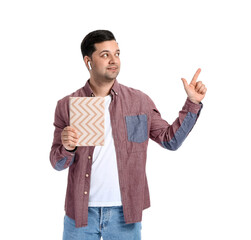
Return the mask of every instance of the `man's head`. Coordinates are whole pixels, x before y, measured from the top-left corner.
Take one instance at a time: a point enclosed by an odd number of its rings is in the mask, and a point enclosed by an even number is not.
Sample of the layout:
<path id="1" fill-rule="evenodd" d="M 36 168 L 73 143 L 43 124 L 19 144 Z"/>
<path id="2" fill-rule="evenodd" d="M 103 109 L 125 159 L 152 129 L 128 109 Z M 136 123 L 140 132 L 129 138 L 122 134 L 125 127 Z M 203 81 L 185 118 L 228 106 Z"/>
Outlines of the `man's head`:
<path id="1" fill-rule="evenodd" d="M 83 40 L 81 44 L 81 50 L 86 66 L 90 72 L 91 76 L 97 80 L 102 81 L 111 81 L 115 79 L 119 73 L 120 67 L 120 61 L 119 57 L 120 51 L 118 45 L 114 36 L 110 31 L 104 30 L 95 30 L 97 31 L 90 32 Z"/>

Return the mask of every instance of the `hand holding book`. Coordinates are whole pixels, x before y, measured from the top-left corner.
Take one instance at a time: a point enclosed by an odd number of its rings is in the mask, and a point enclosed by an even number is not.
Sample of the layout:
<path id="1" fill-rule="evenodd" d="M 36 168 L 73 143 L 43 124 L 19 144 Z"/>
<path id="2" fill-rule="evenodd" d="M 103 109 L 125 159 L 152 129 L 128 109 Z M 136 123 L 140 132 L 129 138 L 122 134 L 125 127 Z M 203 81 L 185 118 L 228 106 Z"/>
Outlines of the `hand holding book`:
<path id="1" fill-rule="evenodd" d="M 61 140 L 63 145 L 65 149 L 70 150 L 74 150 L 76 146 L 79 139 L 76 129 L 70 126 L 68 126 L 64 128 L 61 134 Z"/>

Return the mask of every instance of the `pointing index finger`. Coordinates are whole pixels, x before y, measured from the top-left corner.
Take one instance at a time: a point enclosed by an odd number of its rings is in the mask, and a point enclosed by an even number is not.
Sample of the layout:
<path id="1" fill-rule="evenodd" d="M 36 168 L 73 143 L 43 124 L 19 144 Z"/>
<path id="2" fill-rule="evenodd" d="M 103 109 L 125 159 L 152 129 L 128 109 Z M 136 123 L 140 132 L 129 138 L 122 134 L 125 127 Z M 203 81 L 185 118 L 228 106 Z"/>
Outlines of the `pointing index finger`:
<path id="1" fill-rule="evenodd" d="M 194 75 L 193 79 L 192 80 L 191 82 L 194 86 L 196 83 L 196 81 L 201 71 L 201 70 L 199 67 L 198 69 Z"/>

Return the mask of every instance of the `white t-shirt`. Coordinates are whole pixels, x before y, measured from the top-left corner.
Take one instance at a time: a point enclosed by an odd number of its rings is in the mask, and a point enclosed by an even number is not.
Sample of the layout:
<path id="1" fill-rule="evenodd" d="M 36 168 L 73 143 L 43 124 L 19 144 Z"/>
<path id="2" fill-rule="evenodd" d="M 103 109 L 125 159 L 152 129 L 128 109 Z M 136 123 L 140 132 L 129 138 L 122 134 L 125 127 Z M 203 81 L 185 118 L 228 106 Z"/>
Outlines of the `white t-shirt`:
<path id="1" fill-rule="evenodd" d="M 89 202 L 88 206 L 96 207 L 101 206 L 118 206 L 122 205 L 118 174 L 116 154 L 115 150 L 114 141 L 112 134 L 112 131 L 110 119 L 109 107 L 111 100 L 111 95 L 105 96 L 105 142 L 104 146 L 95 146 L 93 156 L 90 187 Z"/>

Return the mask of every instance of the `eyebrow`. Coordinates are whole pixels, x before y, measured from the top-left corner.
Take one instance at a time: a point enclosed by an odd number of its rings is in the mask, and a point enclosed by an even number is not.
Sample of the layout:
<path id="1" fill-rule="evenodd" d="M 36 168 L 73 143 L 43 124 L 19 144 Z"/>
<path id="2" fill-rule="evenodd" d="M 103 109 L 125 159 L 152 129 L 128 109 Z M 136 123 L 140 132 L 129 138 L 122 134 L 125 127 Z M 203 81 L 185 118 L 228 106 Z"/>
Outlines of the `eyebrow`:
<path id="1" fill-rule="evenodd" d="M 99 53 L 100 54 L 106 52 L 111 52 L 108 50 L 104 50 Z M 114 52 L 120 52 L 120 49 L 118 49 Z"/>

